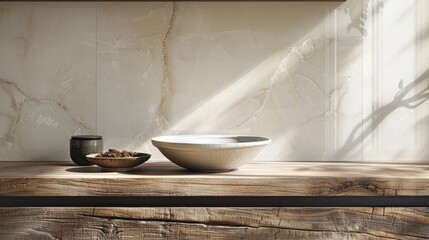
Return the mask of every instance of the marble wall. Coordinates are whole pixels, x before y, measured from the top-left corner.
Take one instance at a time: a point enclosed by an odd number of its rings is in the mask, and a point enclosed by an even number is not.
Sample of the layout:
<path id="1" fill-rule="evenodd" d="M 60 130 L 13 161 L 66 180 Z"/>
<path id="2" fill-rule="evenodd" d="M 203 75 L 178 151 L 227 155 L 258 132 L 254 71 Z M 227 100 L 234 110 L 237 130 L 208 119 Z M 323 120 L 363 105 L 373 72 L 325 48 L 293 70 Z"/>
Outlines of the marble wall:
<path id="1" fill-rule="evenodd" d="M 96 133 L 96 9 L 94 3 L 55 3 L 0 3 L 0 160 L 41 160 L 68 159 L 68 141 L 70 135 L 77 134 Z"/>
<path id="2" fill-rule="evenodd" d="M 428 153 L 424 147 L 428 141 L 429 111 L 426 101 L 429 97 L 429 28 L 427 16 L 429 5 L 425 0 L 351 0 L 344 2 L 198 2 L 14 3 L 0 3 L 0 160 L 68 160 L 68 138 L 75 134 L 97 133 L 104 137 L 106 148 L 111 147 L 150 152 L 156 160 L 166 159 L 149 143 L 152 136 L 171 134 L 235 134 L 260 135 L 272 138 L 272 142 L 256 159 L 260 161 L 347 161 L 426 162 Z"/>

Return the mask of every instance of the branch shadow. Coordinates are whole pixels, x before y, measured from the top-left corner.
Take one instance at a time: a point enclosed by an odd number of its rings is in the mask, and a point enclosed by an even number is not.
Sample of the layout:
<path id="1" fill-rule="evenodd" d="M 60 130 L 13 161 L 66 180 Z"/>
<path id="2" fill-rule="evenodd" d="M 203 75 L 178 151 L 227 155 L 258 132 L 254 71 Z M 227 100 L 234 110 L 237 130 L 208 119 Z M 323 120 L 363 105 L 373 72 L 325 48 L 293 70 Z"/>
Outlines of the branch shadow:
<path id="1" fill-rule="evenodd" d="M 392 101 L 373 112 L 362 120 L 362 122 L 354 127 L 343 146 L 334 154 L 333 159 L 341 159 L 360 144 L 363 144 L 364 140 L 368 138 L 373 131 L 378 128 L 381 123 L 392 113 L 399 108 L 415 109 L 425 102 L 429 99 L 429 67 L 427 70 L 412 82 L 399 90 L 395 95 Z M 415 93 L 411 91 L 421 84 L 426 84 L 426 87 Z"/>

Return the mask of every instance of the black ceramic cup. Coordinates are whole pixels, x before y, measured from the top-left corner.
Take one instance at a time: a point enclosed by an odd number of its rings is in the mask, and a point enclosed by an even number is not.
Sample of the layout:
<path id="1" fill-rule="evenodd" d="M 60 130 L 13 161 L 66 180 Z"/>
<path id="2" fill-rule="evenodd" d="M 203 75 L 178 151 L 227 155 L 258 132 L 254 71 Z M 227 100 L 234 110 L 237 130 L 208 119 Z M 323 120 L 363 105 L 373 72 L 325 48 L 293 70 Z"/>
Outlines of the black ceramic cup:
<path id="1" fill-rule="evenodd" d="M 86 157 L 87 154 L 96 153 L 103 153 L 103 140 L 101 136 L 95 135 L 77 135 L 71 137 L 70 142 L 70 156 L 73 162 L 81 166 L 94 165 L 88 161 Z"/>

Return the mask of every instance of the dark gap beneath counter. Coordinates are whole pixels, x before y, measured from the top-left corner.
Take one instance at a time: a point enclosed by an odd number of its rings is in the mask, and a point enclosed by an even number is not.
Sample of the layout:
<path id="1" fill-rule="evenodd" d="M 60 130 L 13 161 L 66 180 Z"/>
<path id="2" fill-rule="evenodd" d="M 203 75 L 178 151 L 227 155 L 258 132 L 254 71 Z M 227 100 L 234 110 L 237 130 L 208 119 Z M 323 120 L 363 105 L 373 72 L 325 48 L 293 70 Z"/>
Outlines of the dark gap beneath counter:
<path id="1" fill-rule="evenodd" d="M 231 197 L 226 196 L 218 197 L 128 197 L 91 197 L 87 196 L 79 197 L 65 197 L 0 197 L 0 207 L 429 207 L 429 196 L 417 196 L 385 197 L 381 196 L 369 197 L 348 196 L 320 197 Z"/>

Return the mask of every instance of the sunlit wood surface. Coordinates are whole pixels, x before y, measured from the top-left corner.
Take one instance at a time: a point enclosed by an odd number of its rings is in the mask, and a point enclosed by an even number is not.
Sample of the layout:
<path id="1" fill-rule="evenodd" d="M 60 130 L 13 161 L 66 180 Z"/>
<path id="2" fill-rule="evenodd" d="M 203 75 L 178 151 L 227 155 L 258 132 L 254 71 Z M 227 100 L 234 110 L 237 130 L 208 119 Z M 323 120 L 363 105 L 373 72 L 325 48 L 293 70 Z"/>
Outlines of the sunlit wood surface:
<path id="1" fill-rule="evenodd" d="M 168 162 L 160 163 L 146 163 L 134 171 L 122 173 L 110 172 L 103 172 L 97 167 L 81 167 L 64 162 L 0 162 L 0 196 L 148 196 L 429 196 L 429 165 L 403 165 L 381 164 L 347 163 L 287 162 L 264 162 L 247 164 L 238 170 L 230 172 L 210 174 L 189 172 Z"/>

